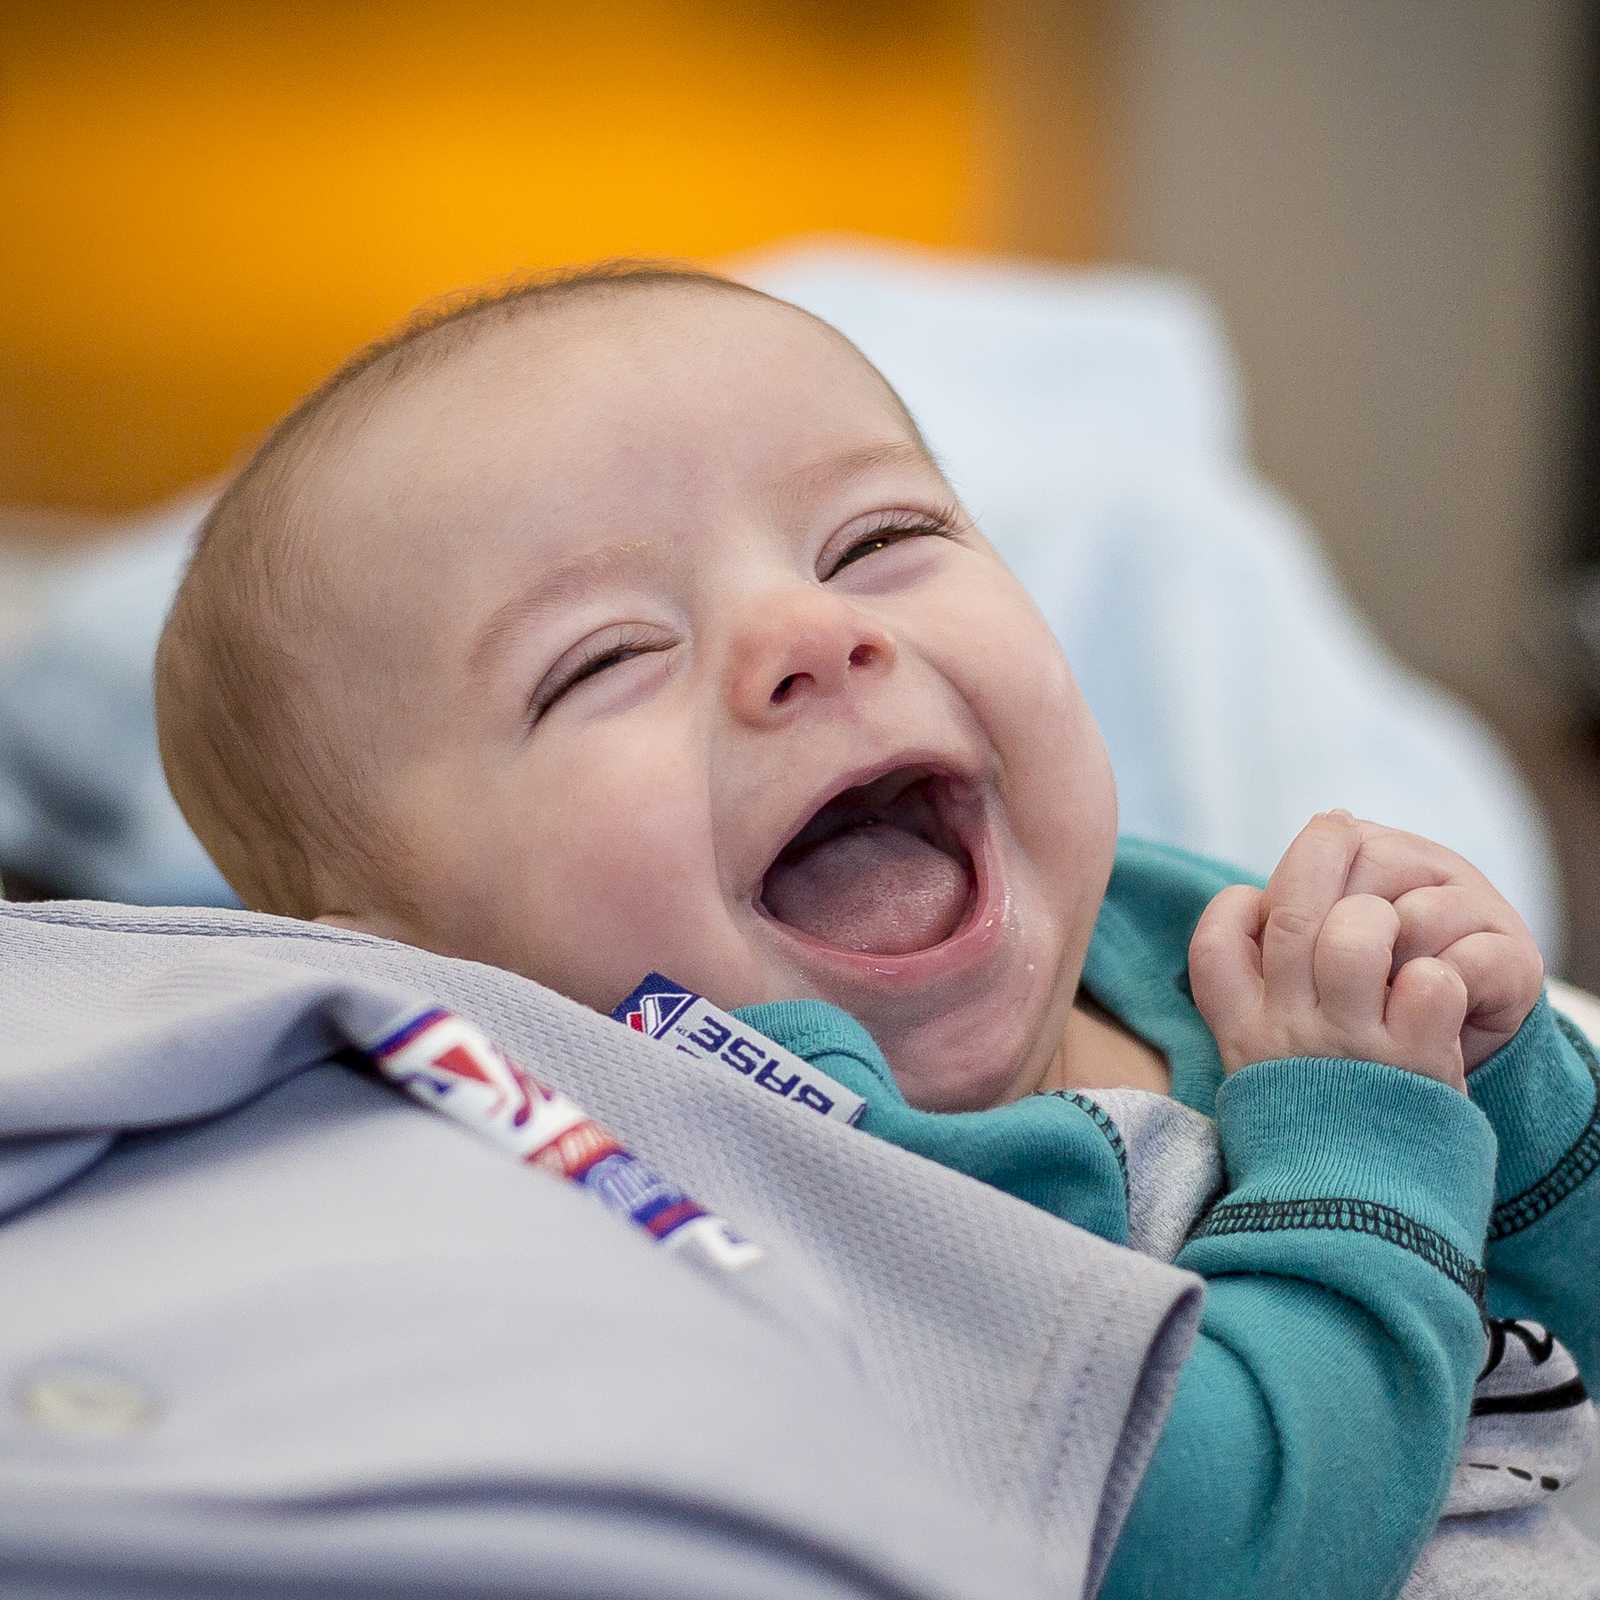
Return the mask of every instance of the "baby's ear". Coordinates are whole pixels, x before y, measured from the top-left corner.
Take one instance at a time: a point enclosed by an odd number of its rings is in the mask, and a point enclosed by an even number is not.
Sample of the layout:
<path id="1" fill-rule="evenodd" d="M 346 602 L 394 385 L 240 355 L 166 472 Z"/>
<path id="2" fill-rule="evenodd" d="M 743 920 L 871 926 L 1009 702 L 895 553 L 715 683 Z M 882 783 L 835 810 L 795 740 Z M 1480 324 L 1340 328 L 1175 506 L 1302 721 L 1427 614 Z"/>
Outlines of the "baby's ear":
<path id="1" fill-rule="evenodd" d="M 385 913 L 369 913 L 353 914 L 341 912 L 330 912 L 317 915 L 313 920 L 319 925 L 371 935 L 401 942 L 410 942 L 406 930 L 397 919 Z"/>

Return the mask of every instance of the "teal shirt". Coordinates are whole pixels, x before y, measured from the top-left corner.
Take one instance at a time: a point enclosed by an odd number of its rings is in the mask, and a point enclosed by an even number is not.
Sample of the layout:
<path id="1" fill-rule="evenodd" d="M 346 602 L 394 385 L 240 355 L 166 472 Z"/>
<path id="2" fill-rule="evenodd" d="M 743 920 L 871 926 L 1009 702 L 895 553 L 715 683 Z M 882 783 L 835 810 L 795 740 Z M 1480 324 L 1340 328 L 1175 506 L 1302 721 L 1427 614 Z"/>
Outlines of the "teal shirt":
<path id="1" fill-rule="evenodd" d="M 1542 999 L 1513 1041 L 1470 1076 L 1471 1097 L 1394 1067 L 1329 1057 L 1257 1063 L 1224 1080 L 1216 1044 L 1187 989 L 1187 944 L 1205 904 L 1228 883 L 1259 880 L 1217 861 L 1142 840 L 1123 837 L 1081 977 L 1084 990 L 1169 1059 L 1175 1099 L 1215 1119 L 1229 1184 L 1175 1260 L 1208 1280 L 1202 1327 L 1103 1586 L 1103 1596 L 1391 1596 L 1399 1592 L 1440 1513 L 1460 1447 L 1484 1350 L 1481 1311 L 1532 1317 L 1555 1330 L 1592 1380 L 1600 1354 L 1594 1268 L 1600 1253 L 1600 1124 L 1594 1051 Z M 1091 1097 L 1055 1092 L 978 1112 L 930 1113 L 908 1107 L 870 1036 L 844 1012 L 814 1000 L 744 1008 L 741 1017 L 864 1096 L 862 1128 L 1121 1244 L 1127 1241 L 1127 1173 L 1118 1129 Z"/>

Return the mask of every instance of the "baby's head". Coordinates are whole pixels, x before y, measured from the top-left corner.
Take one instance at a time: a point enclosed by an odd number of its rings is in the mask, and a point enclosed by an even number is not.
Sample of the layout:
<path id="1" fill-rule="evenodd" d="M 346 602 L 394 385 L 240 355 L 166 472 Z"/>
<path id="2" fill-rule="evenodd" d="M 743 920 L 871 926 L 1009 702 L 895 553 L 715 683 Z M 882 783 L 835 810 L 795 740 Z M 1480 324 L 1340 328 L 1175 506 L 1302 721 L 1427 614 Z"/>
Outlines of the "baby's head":
<path id="1" fill-rule="evenodd" d="M 1041 616 L 963 511 L 897 395 L 851 343 L 811 314 L 738 284 L 694 273 L 629 267 L 558 279 L 456 309 L 359 355 L 276 429 L 212 513 L 160 644 L 156 695 L 163 761 L 185 816 L 250 907 L 352 927 L 522 972 L 603 1011 L 656 968 L 727 1006 L 809 996 L 839 1003 L 874 1033 L 912 1103 L 941 1109 L 990 1104 L 1032 1087 L 1061 1041 L 1112 862 L 1115 794 L 1102 739 Z"/>

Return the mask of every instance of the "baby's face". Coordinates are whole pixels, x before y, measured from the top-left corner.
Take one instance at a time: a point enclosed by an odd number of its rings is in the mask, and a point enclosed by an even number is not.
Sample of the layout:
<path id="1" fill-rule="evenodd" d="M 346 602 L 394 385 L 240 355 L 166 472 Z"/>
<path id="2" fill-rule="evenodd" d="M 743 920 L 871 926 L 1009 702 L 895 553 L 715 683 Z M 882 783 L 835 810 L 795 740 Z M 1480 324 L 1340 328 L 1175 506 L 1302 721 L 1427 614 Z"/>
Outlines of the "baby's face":
<path id="1" fill-rule="evenodd" d="M 741 293 L 660 287 L 588 296 L 501 330 L 385 396 L 323 492 L 342 542 L 335 569 L 353 709 L 385 731 L 387 772 L 374 802 L 415 846 L 414 917 L 342 905 L 342 919 L 530 975 L 604 1012 L 654 968 L 727 1006 L 817 996 L 847 1008 L 875 1035 L 913 1104 L 950 1109 L 995 1103 L 1033 1088 L 1061 1039 L 1111 865 L 1116 823 L 1114 787 L 1101 737 L 1039 612 L 962 512 L 944 536 L 953 496 L 878 376 L 846 342 L 798 311 Z"/>

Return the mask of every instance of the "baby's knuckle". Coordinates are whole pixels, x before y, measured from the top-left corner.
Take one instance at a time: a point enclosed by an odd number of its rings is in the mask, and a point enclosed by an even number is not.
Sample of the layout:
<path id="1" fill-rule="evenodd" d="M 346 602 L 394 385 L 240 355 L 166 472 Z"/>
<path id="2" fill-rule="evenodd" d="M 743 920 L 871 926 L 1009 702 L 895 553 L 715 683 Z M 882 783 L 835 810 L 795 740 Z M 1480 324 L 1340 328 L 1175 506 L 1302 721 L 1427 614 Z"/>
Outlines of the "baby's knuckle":
<path id="1" fill-rule="evenodd" d="M 1523 948 L 1517 970 L 1520 981 L 1525 991 L 1536 993 L 1543 987 L 1546 975 L 1546 966 L 1542 953 L 1530 939 Z"/>
<path id="2" fill-rule="evenodd" d="M 1266 932 L 1301 941 L 1316 933 L 1321 925 L 1318 916 L 1294 906 L 1279 905 L 1270 908 L 1266 921 Z"/>
<path id="3" fill-rule="evenodd" d="M 1218 892 L 1207 904 L 1201 915 L 1196 932 L 1213 936 L 1224 931 L 1227 924 L 1247 910 L 1250 899 L 1260 893 L 1248 885 L 1232 885 Z"/>
<path id="4" fill-rule="evenodd" d="M 1320 960 L 1341 964 L 1363 962 L 1381 955 L 1387 958 L 1387 947 L 1370 934 L 1360 929 L 1343 928 L 1325 929 L 1317 943 L 1317 955 Z"/>
<path id="5" fill-rule="evenodd" d="M 1369 914 L 1349 914 L 1338 918 L 1330 917 L 1318 939 L 1317 952 L 1319 958 L 1337 961 L 1369 961 L 1381 959 L 1386 963 L 1390 960 L 1397 929 L 1387 922 L 1375 919 Z"/>
<path id="6" fill-rule="evenodd" d="M 1232 907 L 1236 899 L 1235 891 L 1240 885 L 1224 888 L 1212 896 L 1203 909 L 1197 923 L 1197 932 L 1211 926 Z"/>
<path id="7" fill-rule="evenodd" d="M 1380 896 L 1369 894 L 1358 894 L 1339 899 L 1330 910 L 1324 929 L 1324 938 L 1335 933 L 1341 940 L 1358 942 L 1364 946 L 1390 945 L 1398 934 L 1400 926 L 1399 916 L 1392 904 Z"/>
<path id="8" fill-rule="evenodd" d="M 1335 905 L 1334 910 L 1366 924 L 1397 927 L 1399 923 L 1399 914 L 1391 901 L 1374 893 L 1364 892 L 1344 897 Z"/>
<path id="9" fill-rule="evenodd" d="M 1456 968 L 1436 957 L 1418 957 L 1406 962 L 1401 972 L 1412 986 L 1442 1000 L 1464 999 L 1468 992 L 1466 981 Z"/>

